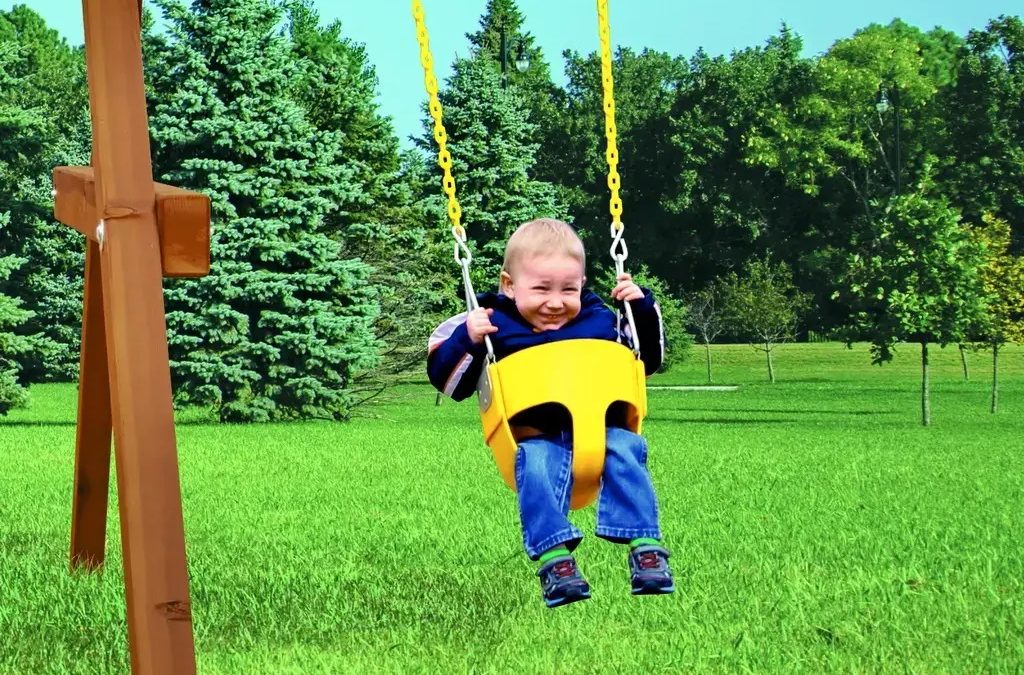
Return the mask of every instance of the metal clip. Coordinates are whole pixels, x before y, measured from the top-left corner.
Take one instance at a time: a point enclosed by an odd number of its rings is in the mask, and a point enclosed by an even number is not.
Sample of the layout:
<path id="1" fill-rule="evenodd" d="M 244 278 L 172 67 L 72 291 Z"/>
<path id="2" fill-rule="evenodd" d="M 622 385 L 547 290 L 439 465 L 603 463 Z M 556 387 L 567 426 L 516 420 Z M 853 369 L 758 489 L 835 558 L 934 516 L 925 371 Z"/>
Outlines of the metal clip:
<path id="1" fill-rule="evenodd" d="M 613 240 L 610 250 L 611 257 L 617 262 L 622 263 L 628 256 L 628 249 L 625 240 L 623 239 L 624 227 L 620 221 L 613 222 L 610 229 Z"/>

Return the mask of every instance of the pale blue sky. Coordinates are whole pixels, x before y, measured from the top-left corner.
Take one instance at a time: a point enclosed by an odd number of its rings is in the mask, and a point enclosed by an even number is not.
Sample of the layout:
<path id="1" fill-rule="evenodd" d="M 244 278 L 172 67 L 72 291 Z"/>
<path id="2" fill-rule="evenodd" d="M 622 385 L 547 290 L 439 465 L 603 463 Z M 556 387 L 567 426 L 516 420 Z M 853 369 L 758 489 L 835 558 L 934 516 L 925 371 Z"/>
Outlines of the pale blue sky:
<path id="1" fill-rule="evenodd" d="M 872 23 L 887 23 L 897 17 L 924 30 L 938 25 L 964 36 L 970 28 L 983 28 L 987 21 L 1001 14 L 1024 14 L 1024 0 L 855 0 L 851 2 L 827 2 L 820 0 L 609 0 L 613 43 L 638 49 L 646 47 L 688 57 L 700 46 L 713 55 L 760 44 L 777 31 L 783 21 L 804 38 L 805 54 L 823 53 L 837 39 L 848 37 L 857 29 Z M 381 111 L 392 117 L 400 138 L 421 133 L 420 106 L 425 97 L 409 0 L 315 0 L 323 21 L 341 20 L 344 35 L 364 44 L 378 74 Z M 525 19 L 525 29 L 533 34 L 551 66 L 556 81 L 563 84 L 561 51 L 568 48 L 589 54 L 597 44 L 595 1 L 591 0 L 517 0 Z M 452 56 L 469 52 L 465 33 L 476 31 L 486 0 L 423 0 L 439 79 L 443 79 Z M 83 43 L 83 32 L 80 3 L 74 0 L 0 0 L 0 9 L 8 9 L 15 4 L 29 4 L 74 45 Z"/>

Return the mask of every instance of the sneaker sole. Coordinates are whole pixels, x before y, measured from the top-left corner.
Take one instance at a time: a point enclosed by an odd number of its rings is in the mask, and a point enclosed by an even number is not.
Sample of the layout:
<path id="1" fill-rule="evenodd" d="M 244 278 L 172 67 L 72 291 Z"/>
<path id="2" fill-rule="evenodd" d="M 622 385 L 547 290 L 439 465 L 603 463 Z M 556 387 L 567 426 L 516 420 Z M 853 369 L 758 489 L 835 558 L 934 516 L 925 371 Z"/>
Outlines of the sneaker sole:
<path id="1" fill-rule="evenodd" d="M 549 599 L 545 598 L 545 603 L 548 608 L 553 608 L 569 604 L 578 601 L 591 598 L 590 591 L 582 593 L 575 593 L 555 599 Z"/>
<path id="2" fill-rule="evenodd" d="M 673 584 L 667 587 L 659 586 L 655 584 L 651 584 L 638 587 L 632 587 L 632 595 L 656 595 L 669 594 L 675 592 L 675 585 Z"/>

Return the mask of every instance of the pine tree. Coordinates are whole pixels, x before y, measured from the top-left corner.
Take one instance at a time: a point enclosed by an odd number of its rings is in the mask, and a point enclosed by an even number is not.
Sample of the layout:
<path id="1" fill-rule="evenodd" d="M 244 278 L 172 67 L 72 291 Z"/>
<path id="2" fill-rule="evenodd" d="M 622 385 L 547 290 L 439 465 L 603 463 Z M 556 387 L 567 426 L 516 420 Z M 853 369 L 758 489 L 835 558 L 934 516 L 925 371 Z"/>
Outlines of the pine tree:
<path id="1" fill-rule="evenodd" d="M 311 6 L 310 0 L 296 0 L 289 5 L 289 33 L 292 53 L 299 69 L 291 87 L 292 95 L 303 109 L 309 122 L 319 131 L 336 133 L 339 138 L 337 162 L 345 166 L 350 173 L 348 203 L 327 215 L 325 222 L 330 223 L 332 231 L 349 240 L 378 235 L 381 224 L 379 220 L 390 185 L 394 181 L 399 164 L 398 143 L 390 120 L 379 112 L 376 100 L 377 80 L 374 68 L 369 62 L 364 46 L 342 36 L 340 21 L 321 28 L 318 14 Z"/>
<path id="2" fill-rule="evenodd" d="M 380 362 L 357 376 L 361 396 L 368 399 L 393 384 L 412 369 L 421 370 L 425 340 L 445 303 L 441 299 L 452 285 L 451 280 L 434 272 L 442 267 L 439 261 L 451 262 L 450 249 L 433 243 L 438 237 L 424 225 L 429 220 L 417 200 L 415 188 L 421 180 L 414 162 L 400 160 L 398 141 L 389 118 L 380 113 L 377 103 L 377 77 L 362 45 L 343 36 L 340 21 L 322 28 L 309 0 L 297 0 L 289 6 L 289 29 L 294 57 L 301 66 L 301 76 L 295 78 L 291 93 L 318 131 L 340 134 L 338 162 L 351 171 L 352 200 L 326 217 L 330 233 L 344 243 L 345 249 L 373 267 L 368 280 L 375 290 L 381 310 L 372 327 L 380 345 Z"/>
<path id="3" fill-rule="evenodd" d="M 506 239 L 519 224 L 540 217 L 566 218 L 565 208 L 559 203 L 552 184 L 531 179 L 530 171 L 534 164 L 538 145 L 529 141 L 534 130 L 514 90 L 501 88 L 500 75 L 480 59 L 462 59 L 455 62 L 452 75 L 439 95 L 442 104 L 449 149 L 453 157 L 453 173 L 467 231 L 473 242 L 471 249 L 478 257 L 474 262 L 473 275 L 474 285 L 478 291 L 493 288 L 497 283 Z M 420 147 L 436 156 L 432 131 L 418 140 Z M 445 199 L 442 194 L 432 198 L 435 204 Z M 432 130 L 432 124 L 427 117 L 425 127 Z M 441 193 L 439 180 L 436 194 Z"/>
<path id="4" fill-rule="evenodd" d="M 479 21 L 480 29 L 467 35 L 478 60 L 502 75 L 502 86 L 513 89 L 520 105 L 527 111 L 527 119 L 534 126 L 529 136 L 529 142 L 536 145 L 535 162 L 530 171 L 532 177 L 558 185 L 566 169 L 560 149 L 565 143 L 562 120 L 566 113 L 566 98 L 563 91 L 552 82 L 550 66 L 532 34 L 523 30 L 526 17 L 519 9 L 516 0 L 488 0 L 484 13 Z"/>
<path id="5" fill-rule="evenodd" d="M 13 112 L 5 117 L 8 123 L 20 118 L 19 130 L 6 125 L 0 140 L 0 174 L 0 210 L 9 212 L 9 223 L 0 236 L 0 249 L 28 260 L 0 284 L 19 296 L 30 317 L 19 331 L 33 337 L 33 347 L 20 356 L 21 377 L 28 382 L 71 379 L 77 370 L 81 321 L 84 242 L 80 234 L 53 220 L 50 176 L 53 166 L 88 164 L 89 132 L 88 102 L 82 51 L 73 49 L 31 9 L 20 4 L 7 12 L 0 11 L 0 50 L 6 49 L 8 55 L 0 70 L 0 105 Z"/>
<path id="6" fill-rule="evenodd" d="M 31 317 L 31 313 L 23 309 L 19 300 L 0 291 L 0 415 L 4 415 L 12 408 L 24 405 L 27 399 L 27 390 L 22 386 L 20 361 L 24 354 L 31 350 L 31 342 L 23 336 L 18 334 L 18 330 Z M 11 272 L 24 264 L 24 259 L 9 255 L 0 255 L 0 284 L 10 278 Z M 10 221 L 8 214 L 0 212 L 0 229 Z M 4 112 L 0 107 L 0 119 Z"/>
<path id="7" fill-rule="evenodd" d="M 168 284 L 166 295 L 173 379 L 178 403 L 214 405 L 224 422 L 317 417 L 344 418 L 350 412 L 352 375 L 374 363 L 377 348 L 370 328 L 377 310 L 365 263 L 347 256 L 339 237 L 329 236 L 326 224 L 332 212 L 351 201 L 352 170 L 336 163 L 341 140 L 337 133 L 315 130 L 290 94 L 290 83 L 300 72 L 286 39 L 279 33 L 280 11 L 264 0 L 195 0 L 189 8 L 173 0 L 157 0 L 171 29 L 168 37 L 147 34 L 155 173 L 168 183 L 203 191 L 211 196 L 213 217 L 210 276 Z"/>

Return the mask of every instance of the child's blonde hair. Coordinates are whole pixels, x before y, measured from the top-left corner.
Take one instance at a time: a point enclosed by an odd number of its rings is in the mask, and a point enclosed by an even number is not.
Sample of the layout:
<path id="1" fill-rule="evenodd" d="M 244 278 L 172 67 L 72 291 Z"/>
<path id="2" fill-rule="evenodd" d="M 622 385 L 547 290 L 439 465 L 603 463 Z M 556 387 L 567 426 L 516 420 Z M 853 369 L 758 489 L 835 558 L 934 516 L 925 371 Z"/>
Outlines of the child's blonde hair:
<path id="1" fill-rule="evenodd" d="M 563 221 L 551 218 L 539 218 L 520 225 L 507 241 L 502 271 L 511 274 L 512 265 L 525 258 L 540 254 L 562 254 L 577 259 L 585 269 L 585 255 L 583 243 L 572 227 Z"/>

